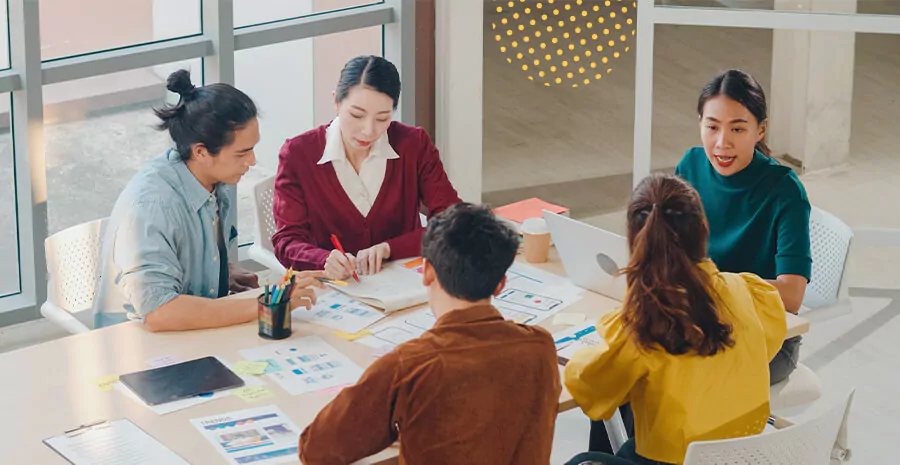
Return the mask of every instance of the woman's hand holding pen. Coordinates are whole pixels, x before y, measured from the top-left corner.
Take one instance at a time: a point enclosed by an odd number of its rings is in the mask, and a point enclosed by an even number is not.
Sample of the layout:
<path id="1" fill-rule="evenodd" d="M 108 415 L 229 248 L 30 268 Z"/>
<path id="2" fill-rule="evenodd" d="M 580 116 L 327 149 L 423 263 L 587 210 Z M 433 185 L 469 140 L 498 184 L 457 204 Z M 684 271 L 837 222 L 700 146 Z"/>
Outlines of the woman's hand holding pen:
<path id="1" fill-rule="evenodd" d="M 333 249 L 327 258 L 325 264 L 325 277 L 335 280 L 346 280 L 350 278 L 357 269 L 357 259 L 351 254 L 344 253 L 339 250 Z"/>

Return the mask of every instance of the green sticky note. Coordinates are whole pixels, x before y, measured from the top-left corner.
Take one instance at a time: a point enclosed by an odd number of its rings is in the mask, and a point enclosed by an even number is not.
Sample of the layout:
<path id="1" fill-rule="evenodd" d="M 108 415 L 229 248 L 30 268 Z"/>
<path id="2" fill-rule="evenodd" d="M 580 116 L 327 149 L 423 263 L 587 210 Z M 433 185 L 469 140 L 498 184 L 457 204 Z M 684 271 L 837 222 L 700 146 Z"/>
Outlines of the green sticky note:
<path id="1" fill-rule="evenodd" d="M 255 362 L 243 361 L 238 362 L 231 368 L 233 372 L 243 375 L 263 375 L 270 364 L 266 361 Z"/>
<path id="2" fill-rule="evenodd" d="M 254 402 L 273 397 L 275 395 L 266 386 L 250 386 L 233 390 L 232 389 L 231 393 L 247 402 Z"/>

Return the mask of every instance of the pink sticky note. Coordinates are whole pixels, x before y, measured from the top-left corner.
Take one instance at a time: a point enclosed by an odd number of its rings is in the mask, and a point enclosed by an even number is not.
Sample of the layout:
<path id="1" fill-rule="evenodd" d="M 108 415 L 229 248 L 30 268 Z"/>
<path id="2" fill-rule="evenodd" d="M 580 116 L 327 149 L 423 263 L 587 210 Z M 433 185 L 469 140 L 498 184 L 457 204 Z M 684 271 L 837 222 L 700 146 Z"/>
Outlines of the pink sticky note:
<path id="1" fill-rule="evenodd" d="M 325 389 L 318 391 L 319 394 L 324 395 L 336 395 L 341 392 L 344 388 L 351 386 L 350 384 L 344 384 L 346 385 L 341 385 L 330 388 Z"/>

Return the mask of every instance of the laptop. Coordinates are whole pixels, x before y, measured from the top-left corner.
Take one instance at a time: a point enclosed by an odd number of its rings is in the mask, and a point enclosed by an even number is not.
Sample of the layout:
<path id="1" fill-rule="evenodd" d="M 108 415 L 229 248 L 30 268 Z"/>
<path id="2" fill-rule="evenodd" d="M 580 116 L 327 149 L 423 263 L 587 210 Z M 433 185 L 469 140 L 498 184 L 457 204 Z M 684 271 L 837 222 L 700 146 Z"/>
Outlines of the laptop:
<path id="1" fill-rule="evenodd" d="M 620 301 L 624 299 L 626 284 L 625 275 L 617 276 L 618 270 L 628 265 L 629 252 L 626 238 L 616 234 L 561 215 L 544 210 L 543 215 L 568 277 L 575 285 Z"/>

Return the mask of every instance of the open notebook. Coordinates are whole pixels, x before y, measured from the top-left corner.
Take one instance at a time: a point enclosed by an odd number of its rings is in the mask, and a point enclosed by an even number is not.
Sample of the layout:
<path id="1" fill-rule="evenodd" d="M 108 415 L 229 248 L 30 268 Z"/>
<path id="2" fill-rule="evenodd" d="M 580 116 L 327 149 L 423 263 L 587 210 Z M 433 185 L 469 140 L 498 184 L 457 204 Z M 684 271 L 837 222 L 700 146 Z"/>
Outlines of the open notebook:
<path id="1" fill-rule="evenodd" d="M 347 286 L 331 285 L 334 289 L 348 295 L 357 300 L 382 310 L 387 313 L 411 307 L 427 302 L 427 288 L 423 286 L 420 268 L 416 265 L 421 259 L 413 259 L 388 263 L 379 274 L 371 275 L 360 275 L 360 284 L 350 279 Z"/>

